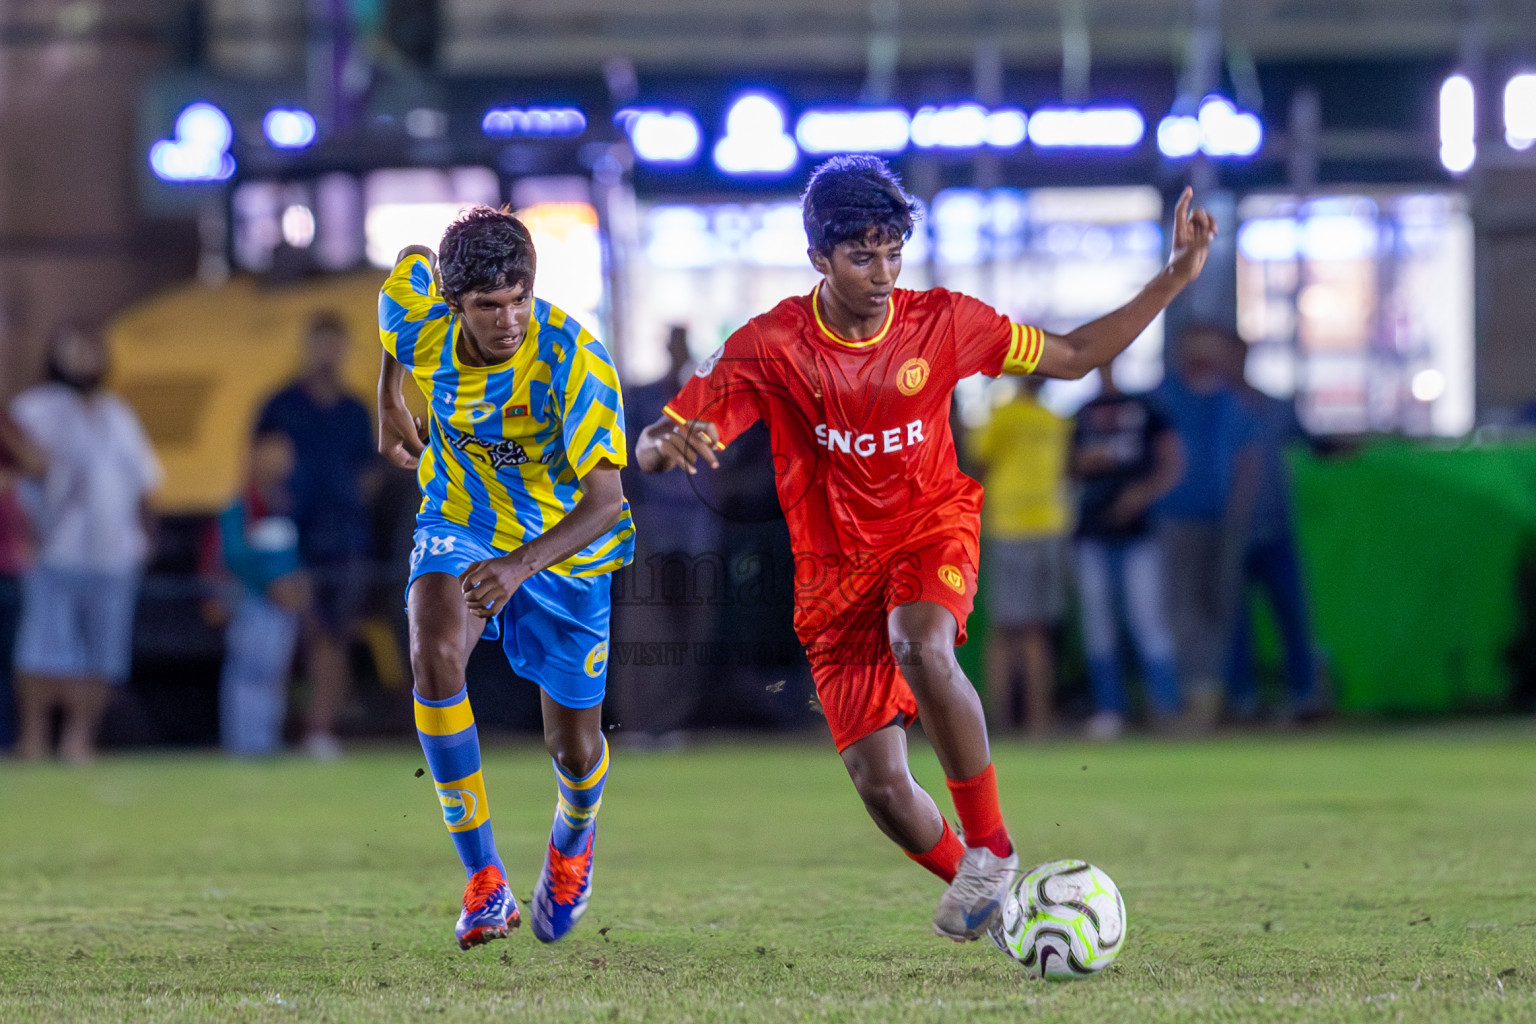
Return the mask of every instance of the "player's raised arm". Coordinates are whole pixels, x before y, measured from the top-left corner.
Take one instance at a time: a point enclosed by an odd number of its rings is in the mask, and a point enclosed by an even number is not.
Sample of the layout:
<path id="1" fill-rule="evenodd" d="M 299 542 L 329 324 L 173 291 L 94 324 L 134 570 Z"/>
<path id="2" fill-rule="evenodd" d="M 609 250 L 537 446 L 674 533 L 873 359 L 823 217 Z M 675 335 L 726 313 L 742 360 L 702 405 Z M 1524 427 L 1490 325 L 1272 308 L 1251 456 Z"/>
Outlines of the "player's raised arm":
<path id="1" fill-rule="evenodd" d="M 420 321 L 439 300 L 436 257 L 432 249 L 422 245 L 407 245 L 397 255 L 394 269 L 380 291 L 379 317 L 380 337 L 383 348 L 377 395 L 378 451 L 393 464 L 408 469 L 416 469 L 426 440 L 423 424 L 411 414 L 402 397 L 401 387 L 406 371 L 418 356 L 416 340 Z M 410 257 L 419 257 L 426 261 L 425 273 L 420 272 L 420 265 Z"/>
<path id="2" fill-rule="evenodd" d="M 397 255 L 395 263 L 398 264 L 409 256 L 415 254 L 424 256 L 432 266 L 435 277 L 436 271 L 436 254 L 429 246 L 413 244 L 404 247 Z"/>
<path id="3" fill-rule="evenodd" d="M 1168 264 L 1125 305 L 1064 335 L 1045 334 L 1042 354 L 1033 372 L 1047 377 L 1077 379 L 1112 360 L 1135 340 L 1146 328 L 1201 271 L 1217 229 L 1214 218 L 1204 210 L 1191 210 L 1193 191 L 1187 186 L 1176 205 L 1173 227 L 1173 242 Z"/>

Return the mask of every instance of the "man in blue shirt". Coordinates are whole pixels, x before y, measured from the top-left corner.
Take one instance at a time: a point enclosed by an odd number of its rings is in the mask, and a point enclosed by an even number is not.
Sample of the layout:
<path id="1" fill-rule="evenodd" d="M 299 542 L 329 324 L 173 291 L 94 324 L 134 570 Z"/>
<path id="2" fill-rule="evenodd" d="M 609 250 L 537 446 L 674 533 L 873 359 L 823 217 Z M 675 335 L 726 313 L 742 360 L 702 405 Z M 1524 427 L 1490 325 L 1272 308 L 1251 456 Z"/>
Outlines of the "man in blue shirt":
<path id="1" fill-rule="evenodd" d="M 1197 731 L 1213 726 L 1220 714 L 1229 647 L 1238 594 L 1242 553 L 1259 470 L 1255 420 L 1226 377 L 1226 331 L 1202 325 L 1188 330 L 1179 341 L 1174 374 L 1156 391 L 1155 399 L 1177 433 L 1187 460 L 1182 480 L 1159 502 L 1160 530 L 1168 579 L 1168 613 L 1185 688 L 1187 723 Z"/>
<path id="2" fill-rule="evenodd" d="M 1254 668 L 1250 617 L 1241 599 L 1250 584 L 1262 591 L 1269 604 L 1281 641 L 1287 700 L 1280 713 L 1286 718 L 1304 722 L 1318 719 L 1327 713 L 1327 699 L 1321 689 L 1305 584 L 1295 532 L 1289 467 L 1285 458 L 1287 446 L 1305 444 L 1318 454 L 1327 454 L 1329 445 L 1308 435 L 1298 419 L 1294 402 L 1272 397 L 1252 386 L 1244 377 L 1248 345 L 1235 333 L 1225 337 L 1229 381 L 1255 420 L 1258 470 L 1245 542 L 1228 677 L 1228 695 L 1235 718 L 1253 719 L 1260 713 L 1258 684 Z"/>
<path id="3" fill-rule="evenodd" d="M 377 459 L 370 414 L 364 404 L 347 391 L 341 376 L 350 340 L 344 323 L 335 312 L 321 312 L 312 319 L 306 333 L 303 367 L 294 382 L 271 397 L 257 418 L 256 433 L 279 432 L 291 439 L 296 457 L 292 488 L 300 558 L 313 585 L 313 602 L 304 622 L 305 667 L 314 693 L 306 717 L 305 749 L 317 758 L 332 758 L 341 754 L 333 726 L 348 685 L 347 656 L 366 593 L 368 575 L 366 558 L 371 542 L 366 494 L 374 482 Z"/>

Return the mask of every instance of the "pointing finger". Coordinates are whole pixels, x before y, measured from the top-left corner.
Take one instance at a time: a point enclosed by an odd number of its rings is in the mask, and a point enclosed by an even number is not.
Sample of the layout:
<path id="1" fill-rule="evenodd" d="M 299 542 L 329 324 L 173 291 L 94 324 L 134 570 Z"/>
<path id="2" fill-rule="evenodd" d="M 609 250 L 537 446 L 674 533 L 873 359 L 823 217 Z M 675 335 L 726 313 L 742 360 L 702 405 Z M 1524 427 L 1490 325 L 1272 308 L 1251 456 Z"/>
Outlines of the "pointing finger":
<path id="1" fill-rule="evenodd" d="M 1192 201 L 1193 191 L 1192 186 L 1186 186 L 1182 192 L 1176 206 L 1174 214 L 1174 221 L 1176 226 L 1182 225 L 1189 217 L 1189 212 Z"/>

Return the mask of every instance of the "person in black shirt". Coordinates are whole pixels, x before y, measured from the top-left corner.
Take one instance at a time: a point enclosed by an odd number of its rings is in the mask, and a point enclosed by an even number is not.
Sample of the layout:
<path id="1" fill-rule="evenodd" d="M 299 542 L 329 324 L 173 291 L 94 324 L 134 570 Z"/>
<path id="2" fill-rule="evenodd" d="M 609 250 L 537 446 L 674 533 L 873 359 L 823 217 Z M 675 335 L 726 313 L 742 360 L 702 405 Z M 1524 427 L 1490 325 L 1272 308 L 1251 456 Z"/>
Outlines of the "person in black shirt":
<path id="1" fill-rule="evenodd" d="M 1142 665 L 1149 713 L 1155 726 L 1172 725 L 1181 708 L 1173 638 L 1164 611 L 1164 574 L 1161 553 L 1150 525 L 1154 503 L 1177 483 L 1184 471 L 1180 442 L 1164 417 L 1146 399 L 1117 390 L 1110 366 L 1101 367 L 1102 393 L 1078 411 L 1068 467 L 1079 486 L 1078 521 L 1075 536 L 1082 629 L 1095 708 L 1087 729 L 1090 739 L 1111 740 L 1123 731 L 1128 707 L 1119 669 L 1117 611 L 1122 610 Z"/>
<path id="2" fill-rule="evenodd" d="M 305 723 L 304 749 L 316 758 L 331 759 L 342 753 L 333 728 L 349 684 L 347 653 L 358 626 L 368 582 L 367 554 L 373 545 L 367 495 L 377 487 L 379 470 L 371 418 L 366 406 L 348 390 L 342 375 L 350 339 L 340 315 L 322 311 L 311 320 L 306 333 L 303 366 L 296 380 L 272 396 L 259 413 L 254 434 L 279 433 L 290 438 L 297 458 L 291 486 L 301 561 L 313 584 L 313 601 L 302 626 L 305 661 L 313 692 Z"/>

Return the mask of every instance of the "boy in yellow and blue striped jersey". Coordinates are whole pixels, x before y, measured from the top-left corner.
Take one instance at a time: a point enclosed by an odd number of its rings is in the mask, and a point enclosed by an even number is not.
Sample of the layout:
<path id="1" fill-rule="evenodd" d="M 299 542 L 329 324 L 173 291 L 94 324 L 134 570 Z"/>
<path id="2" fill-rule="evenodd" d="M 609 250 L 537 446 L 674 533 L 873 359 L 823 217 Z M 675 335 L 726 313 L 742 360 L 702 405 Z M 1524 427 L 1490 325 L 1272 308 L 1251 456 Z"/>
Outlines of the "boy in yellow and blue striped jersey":
<path id="1" fill-rule="evenodd" d="M 505 936 L 520 920 L 491 831 L 477 735 L 465 685 L 466 662 L 477 638 L 500 639 L 514 672 L 540 685 L 546 742 L 553 759 L 559 797 L 555 821 L 531 908 L 533 930 L 541 941 L 556 941 L 574 926 L 590 899 L 594 830 L 610 759 L 601 728 L 610 614 L 610 573 L 632 560 L 634 531 L 618 474 L 627 457 L 618 375 L 604 346 L 560 309 L 534 297 L 535 253 L 527 228 L 508 211 L 478 207 L 461 214 L 442 237 L 436 268 L 432 250 L 414 245 L 402 251 L 379 297 L 379 322 L 384 354 L 380 385 L 381 447 L 397 464 L 415 466 L 422 492 L 407 592 L 418 732 L 452 838 L 469 877 L 455 936 L 463 949 Z M 429 401 L 425 427 L 407 413 L 399 392 L 407 370 Z"/>

